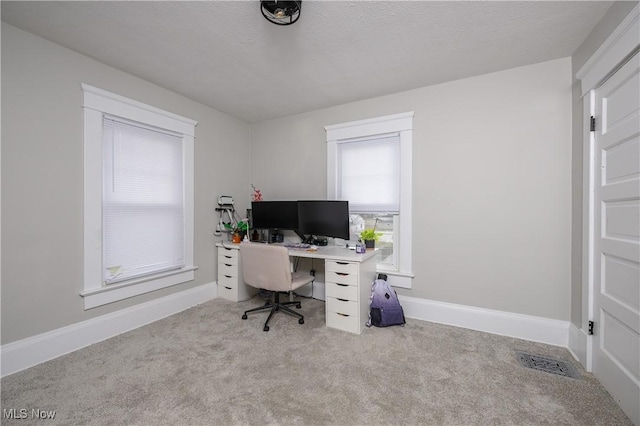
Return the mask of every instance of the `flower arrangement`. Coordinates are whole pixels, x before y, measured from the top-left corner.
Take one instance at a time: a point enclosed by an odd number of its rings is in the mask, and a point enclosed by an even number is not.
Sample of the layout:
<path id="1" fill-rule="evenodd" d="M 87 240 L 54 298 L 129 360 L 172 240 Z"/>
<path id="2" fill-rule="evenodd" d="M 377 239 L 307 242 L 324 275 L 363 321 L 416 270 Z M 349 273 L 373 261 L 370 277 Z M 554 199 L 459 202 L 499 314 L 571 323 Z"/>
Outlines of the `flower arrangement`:
<path id="1" fill-rule="evenodd" d="M 253 193 L 252 196 L 252 201 L 262 201 L 263 199 L 263 197 L 260 190 L 258 189 L 252 184 Z"/>

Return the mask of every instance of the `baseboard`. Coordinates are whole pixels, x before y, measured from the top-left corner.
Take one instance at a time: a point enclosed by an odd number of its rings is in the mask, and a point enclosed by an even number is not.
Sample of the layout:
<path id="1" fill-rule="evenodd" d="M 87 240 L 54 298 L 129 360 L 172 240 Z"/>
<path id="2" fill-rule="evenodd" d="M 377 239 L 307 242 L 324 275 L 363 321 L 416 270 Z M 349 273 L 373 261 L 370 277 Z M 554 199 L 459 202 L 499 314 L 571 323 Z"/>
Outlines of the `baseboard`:
<path id="1" fill-rule="evenodd" d="M 512 337 L 558 346 L 567 347 L 569 322 L 487 309 L 403 296 L 398 296 L 404 311 L 405 317 L 471 329 L 484 332 Z"/>
<path id="2" fill-rule="evenodd" d="M 0 356 L 2 360 L 0 376 L 6 376 L 123 333 L 177 313 L 194 306 L 213 299 L 216 291 L 215 283 L 208 283 L 177 293 L 84 321 L 4 345 L 0 349 Z"/>
<path id="3" fill-rule="evenodd" d="M 588 350 L 588 335 L 584 330 L 580 329 L 574 324 L 570 322 L 568 337 L 568 348 L 573 357 L 588 371 L 590 371 L 590 367 L 588 364 L 587 356 Z"/>
<path id="4" fill-rule="evenodd" d="M 153 322 L 215 298 L 217 293 L 217 284 L 213 282 L 138 305 L 55 330 L 4 345 L 0 349 L 0 356 L 2 360 L 0 377 L 6 376 Z M 583 331 L 568 322 L 429 300 L 403 296 L 399 296 L 406 317 L 426 321 L 434 322 L 559 346 L 568 347 L 583 365 L 586 352 L 586 336 Z M 317 283 L 314 287 L 314 296 L 324 295 L 324 283 Z"/>

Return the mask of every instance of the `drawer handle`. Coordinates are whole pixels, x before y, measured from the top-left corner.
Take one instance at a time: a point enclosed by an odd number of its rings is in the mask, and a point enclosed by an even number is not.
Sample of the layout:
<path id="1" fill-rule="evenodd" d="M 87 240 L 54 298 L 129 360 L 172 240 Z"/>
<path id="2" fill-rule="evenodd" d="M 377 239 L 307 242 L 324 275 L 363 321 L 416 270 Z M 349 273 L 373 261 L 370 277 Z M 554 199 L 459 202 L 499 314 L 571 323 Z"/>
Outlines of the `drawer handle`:
<path id="1" fill-rule="evenodd" d="M 223 256 L 228 259 L 232 259 L 232 256 L 225 256 L 227 255 Z"/>
<path id="2" fill-rule="evenodd" d="M 337 298 L 337 300 L 344 302 L 348 302 L 350 300 L 346 299 Z"/>
<path id="3" fill-rule="evenodd" d="M 226 264 L 226 263 L 224 265 L 229 267 L 233 266 L 230 264 Z"/>
<path id="4" fill-rule="evenodd" d="M 231 290 L 233 288 L 229 287 L 225 286 L 225 287 L 227 290 Z"/>
<path id="5" fill-rule="evenodd" d="M 231 251 L 233 249 L 227 248 L 225 247 L 224 249 L 228 251 Z"/>
<path id="6" fill-rule="evenodd" d="M 341 313 L 338 313 L 336 314 L 344 317 L 348 317 L 351 315 Z"/>
<path id="7" fill-rule="evenodd" d="M 347 276 L 350 274 L 346 273 L 336 272 L 337 275 L 342 276 Z"/>
<path id="8" fill-rule="evenodd" d="M 344 287 L 348 287 L 348 286 L 347 284 L 335 283 L 339 286 Z"/>
<path id="9" fill-rule="evenodd" d="M 232 278 L 232 276 L 227 275 L 223 275 L 228 278 Z"/>
<path id="10" fill-rule="evenodd" d="M 336 263 L 340 265 L 347 265 L 350 263 L 346 262 L 342 262 L 338 261 Z"/>

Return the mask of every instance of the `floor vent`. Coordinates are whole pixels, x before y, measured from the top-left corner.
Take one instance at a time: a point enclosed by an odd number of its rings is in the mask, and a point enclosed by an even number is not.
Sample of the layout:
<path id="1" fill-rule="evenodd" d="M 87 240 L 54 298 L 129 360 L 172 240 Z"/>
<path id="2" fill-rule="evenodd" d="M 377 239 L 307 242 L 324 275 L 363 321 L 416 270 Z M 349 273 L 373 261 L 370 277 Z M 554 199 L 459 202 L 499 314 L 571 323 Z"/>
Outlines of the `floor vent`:
<path id="1" fill-rule="evenodd" d="M 573 366 L 570 362 L 556 359 L 548 357 L 521 352 L 516 352 L 518 360 L 522 366 L 529 368 L 576 379 L 580 379 L 582 378 L 580 374 Z"/>

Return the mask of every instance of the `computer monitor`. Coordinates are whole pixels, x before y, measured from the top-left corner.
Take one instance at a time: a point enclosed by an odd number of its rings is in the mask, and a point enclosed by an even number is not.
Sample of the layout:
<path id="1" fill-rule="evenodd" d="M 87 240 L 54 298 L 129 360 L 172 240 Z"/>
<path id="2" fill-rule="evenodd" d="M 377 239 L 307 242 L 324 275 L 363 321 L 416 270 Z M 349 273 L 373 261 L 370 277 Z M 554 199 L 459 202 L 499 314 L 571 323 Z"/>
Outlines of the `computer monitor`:
<path id="1" fill-rule="evenodd" d="M 261 229 L 296 230 L 298 227 L 298 207 L 296 201 L 259 201 L 257 202 L 252 202 L 252 209 L 251 213 L 252 219 L 252 228 Z"/>
<path id="2" fill-rule="evenodd" d="M 349 212 L 348 201 L 314 200 L 308 201 L 298 201 L 298 230 L 299 234 L 349 239 Z"/>

